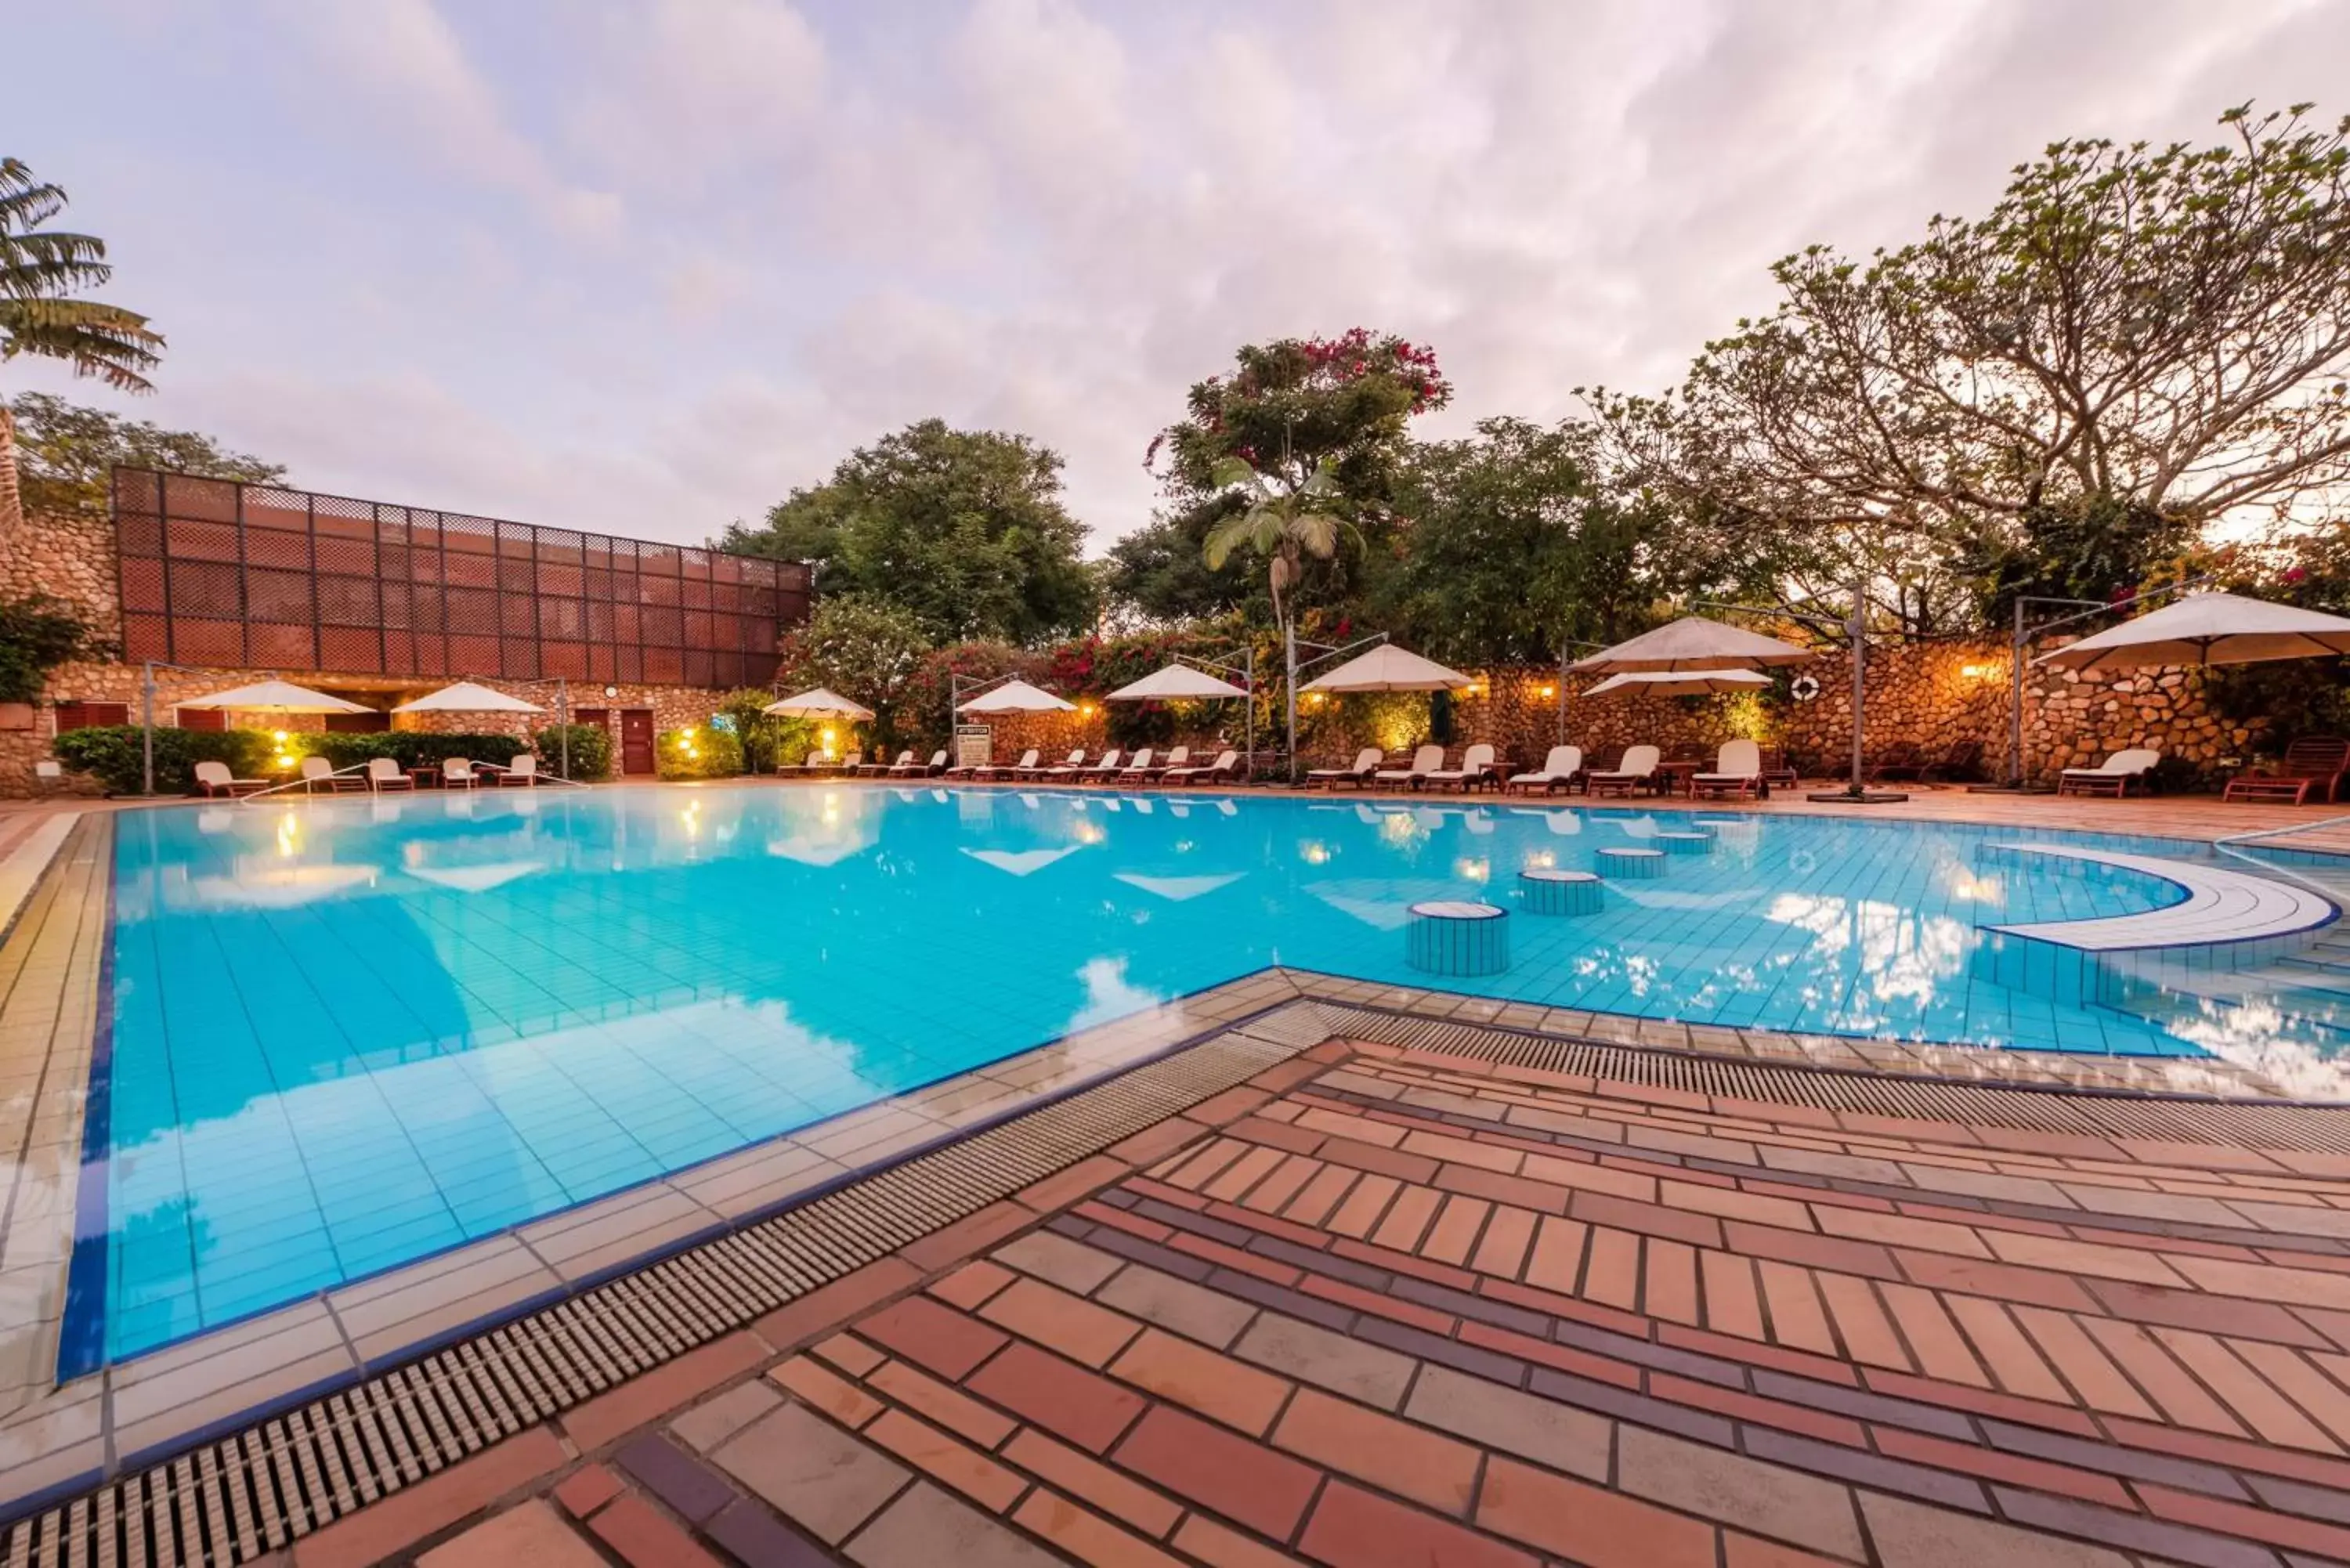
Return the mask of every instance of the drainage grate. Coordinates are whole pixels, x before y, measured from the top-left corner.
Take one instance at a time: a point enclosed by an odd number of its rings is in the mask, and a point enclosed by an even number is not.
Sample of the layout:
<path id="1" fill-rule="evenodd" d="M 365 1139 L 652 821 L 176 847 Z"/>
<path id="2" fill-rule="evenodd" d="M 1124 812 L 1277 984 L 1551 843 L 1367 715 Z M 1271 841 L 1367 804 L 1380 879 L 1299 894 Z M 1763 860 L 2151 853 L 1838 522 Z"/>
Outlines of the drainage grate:
<path id="1" fill-rule="evenodd" d="M 2126 1137 L 2350 1155 L 2350 1116 L 2344 1107 L 2051 1087 L 1991 1085 L 1826 1067 L 1772 1064 L 1675 1051 L 1553 1037 L 1323 1002 L 1320 1021 L 1332 1033 L 1352 1039 L 1687 1093 L 1857 1114 L 2099 1137 Z"/>
<path id="2" fill-rule="evenodd" d="M 0 1564 L 120 1568 L 227 1568 L 254 1559 L 809 1293 L 1293 1056 L 1330 1032 L 1268 1019 L 1239 1028 L 844 1187 L 775 1218 L 712 1241 L 55 1506 L 9 1528 Z"/>

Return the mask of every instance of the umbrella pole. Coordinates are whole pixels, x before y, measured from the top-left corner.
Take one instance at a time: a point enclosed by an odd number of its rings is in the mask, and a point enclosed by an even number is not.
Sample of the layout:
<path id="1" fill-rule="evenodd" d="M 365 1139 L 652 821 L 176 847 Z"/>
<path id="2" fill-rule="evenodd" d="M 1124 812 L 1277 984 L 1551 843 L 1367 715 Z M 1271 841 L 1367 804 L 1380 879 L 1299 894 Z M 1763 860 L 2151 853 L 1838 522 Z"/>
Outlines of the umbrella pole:
<path id="1" fill-rule="evenodd" d="M 153 732 L 153 708 L 155 687 L 153 661 L 150 660 L 143 664 L 141 693 L 142 699 L 142 795 L 152 797 L 154 794 Z"/>
<path id="2" fill-rule="evenodd" d="M 1294 623 L 1284 622 L 1285 676 L 1284 690 L 1286 709 L 1287 747 L 1284 782 L 1293 785 L 1296 783 L 1295 754 L 1296 687 L 1297 663 Z"/>
<path id="3" fill-rule="evenodd" d="M 1864 794 L 1865 622 L 1866 577 L 1856 580 L 1849 628 L 1852 648 L 1852 730 L 1850 793 L 1856 798 Z"/>
<path id="4" fill-rule="evenodd" d="M 1253 721 L 1255 688 L 1253 643 L 1252 639 L 1246 645 L 1244 657 L 1245 675 L 1249 694 L 1244 705 L 1244 742 L 1248 762 L 1244 769 L 1244 775 L 1253 778 Z"/>

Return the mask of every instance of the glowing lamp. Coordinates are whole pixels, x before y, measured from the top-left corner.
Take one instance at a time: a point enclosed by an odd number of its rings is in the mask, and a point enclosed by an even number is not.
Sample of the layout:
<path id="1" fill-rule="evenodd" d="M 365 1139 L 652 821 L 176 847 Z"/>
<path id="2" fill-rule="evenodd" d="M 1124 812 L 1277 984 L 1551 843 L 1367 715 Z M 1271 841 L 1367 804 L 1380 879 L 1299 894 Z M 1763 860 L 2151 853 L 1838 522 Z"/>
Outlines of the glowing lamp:
<path id="1" fill-rule="evenodd" d="M 286 743 L 288 738 L 288 733 L 281 729 L 273 732 L 273 739 L 281 747 Z"/>
<path id="2" fill-rule="evenodd" d="M 1555 686 L 1545 684 L 1539 688 L 1539 695 L 1545 700 L 1553 698 L 1555 694 Z"/>
<path id="3" fill-rule="evenodd" d="M 828 753 L 832 751 L 836 739 L 836 731 L 831 728 L 826 728 L 821 732 L 822 748 Z"/>
<path id="4" fill-rule="evenodd" d="M 1961 666 L 1960 673 L 1963 677 L 1972 679 L 1981 679 L 1992 673 L 1992 666 L 1980 664 L 1968 664 Z"/>

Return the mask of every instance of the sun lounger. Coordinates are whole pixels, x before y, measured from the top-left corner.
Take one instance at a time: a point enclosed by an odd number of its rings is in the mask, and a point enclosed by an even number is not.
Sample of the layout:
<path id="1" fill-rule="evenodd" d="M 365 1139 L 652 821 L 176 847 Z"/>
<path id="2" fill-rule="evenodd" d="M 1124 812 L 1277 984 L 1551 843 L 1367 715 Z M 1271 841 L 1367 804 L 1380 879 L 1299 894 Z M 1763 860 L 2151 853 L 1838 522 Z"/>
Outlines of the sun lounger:
<path id="1" fill-rule="evenodd" d="M 1359 787 L 1367 787 L 1383 760 L 1384 753 L 1379 748 L 1367 747 L 1359 751 L 1351 767 L 1308 770 L 1305 777 L 1308 787 L 1318 785 L 1333 791 L 1341 784 L 1350 784 Z"/>
<path id="2" fill-rule="evenodd" d="M 271 781 L 265 779 L 243 779 L 233 777 L 228 767 L 220 762 L 199 762 L 193 766 L 194 781 L 206 796 L 223 795 L 236 796 L 270 787 Z"/>
<path id="3" fill-rule="evenodd" d="M 366 781 L 356 773 L 341 773 L 336 770 L 328 759 L 311 753 L 301 758 L 300 775 L 306 786 L 306 793 L 313 793 L 321 784 L 335 792 L 367 788 Z"/>
<path id="4" fill-rule="evenodd" d="M 1443 768 L 1443 747 L 1431 744 L 1419 747 L 1415 752 L 1411 763 L 1404 768 L 1381 768 L 1372 774 L 1372 782 L 1388 787 L 1419 789 L 1431 775 Z"/>
<path id="5" fill-rule="evenodd" d="M 534 788 L 539 777 L 536 755 L 531 753 L 522 753 L 512 757 L 507 767 L 494 772 L 494 783 L 499 787 L 518 786 Z"/>
<path id="6" fill-rule="evenodd" d="M 1162 782 L 1170 785 L 1191 784 L 1210 780 L 1232 781 L 1238 776 L 1239 769 L 1238 753 L 1227 750 L 1220 753 L 1212 763 L 1205 765 L 1180 765 L 1169 767 L 1162 775 Z"/>
<path id="7" fill-rule="evenodd" d="M 1799 771 L 1783 747 L 1766 747 L 1762 750 L 1762 775 L 1766 788 L 1776 786 L 1794 788 L 1799 784 Z"/>
<path id="8" fill-rule="evenodd" d="M 1072 751 L 1063 762 L 1049 768 L 1036 770 L 1035 776 L 1066 779 L 1073 778 L 1086 770 L 1086 753 L 1083 747 Z"/>
<path id="9" fill-rule="evenodd" d="M 2150 748 L 2130 748 L 2110 754 L 2097 768 L 2065 768 L 2060 772 L 2058 794 L 2126 795 L 2133 782 L 2143 790 L 2149 785 L 2151 772 L 2160 761 L 2160 751 Z"/>
<path id="10" fill-rule="evenodd" d="M 1176 746 L 1162 757 L 1157 758 L 1148 769 L 1145 782 L 1154 782 L 1172 770 L 1189 766 L 1191 755 L 1189 746 Z"/>
<path id="11" fill-rule="evenodd" d="M 911 761 L 913 753 L 910 750 L 902 753 L 899 760 L 887 770 L 889 776 L 898 777 L 919 776 L 943 772 L 946 766 L 948 752 L 941 748 L 933 753 L 928 764 L 917 764 Z"/>
<path id="12" fill-rule="evenodd" d="M 1594 795 L 1610 794 L 1629 794 L 1640 787 L 1652 784 L 1661 755 L 1659 746 L 1643 744 L 1627 748 L 1617 767 L 1612 771 L 1590 773 L 1586 781 L 1586 792 Z"/>
<path id="13" fill-rule="evenodd" d="M 1016 763 L 1006 765 L 991 764 L 973 769 L 972 777 L 982 779 L 997 780 L 1022 776 L 1035 770 L 1039 756 L 1038 748 L 1028 748 Z"/>
<path id="14" fill-rule="evenodd" d="M 2230 780 L 2223 790 L 2223 801 L 2264 800 L 2303 804 L 2314 795 L 2326 802 L 2336 801 L 2344 777 L 2350 776 L 2350 742 L 2337 737 L 2304 737 L 2290 743 L 2282 761 L 2273 766 L 2245 772 Z"/>
<path id="15" fill-rule="evenodd" d="M 365 785 L 373 791 L 401 790 L 412 791 L 416 784 L 394 758 L 380 756 L 369 759 L 364 776 Z"/>
<path id="16" fill-rule="evenodd" d="M 481 781 L 473 763 L 467 758 L 451 757 L 442 759 L 441 766 L 443 789 L 477 788 Z"/>
<path id="17" fill-rule="evenodd" d="M 1582 752 L 1580 746 L 1562 744 L 1551 748 L 1541 770 L 1514 774 L 1504 783 L 1503 791 L 1541 788 L 1545 794 L 1565 790 L 1582 769 Z"/>
<path id="18" fill-rule="evenodd" d="M 1122 783 L 1145 784 L 1152 782 L 1170 764 L 1189 757 L 1186 750 L 1180 758 L 1170 755 L 1167 762 L 1155 762 L 1152 748 L 1143 748 L 1137 753 L 1128 766 L 1121 771 L 1118 776 Z"/>
<path id="19" fill-rule="evenodd" d="M 806 774 L 816 774 L 830 771 L 834 763 L 832 754 L 820 749 L 809 753 L 802 763 L 795 765 L 785 764 L 778 769 L 778 773 L 794 773 Z"/>
<path id="20" fill-rule="evenodd" d="M 1105 753 L 1100 762 L 1090 767 L 1076 770 L 1086 780 L 1109 780 L 1123 771 L 1122 753 L 1117 747 Z"/>
<path id="21" fill-rule="evenodd" d="M 1439 768 L 1427 774 L 1425 781 L 1428 784 L 1460 788 L 1465 792 L 1482 784 L 1493 770 L 1495 750 L 1491 744 L 1470 745 L 1464 752 L 1461 766 L 1456 769 Z"/>
<path id="22" fill-rule="evenodd" d="M 1715 771 L 1692 774 L 1690 783 L 1690 796 L 1736 794 L 1760 797 L 1765 793 L 1760 746 L 1751 740 L 1739 739 L 1727 742 L 1720 748 Z"/>
<path id="23" fill-rule="evenodd" d="M 903 749 L 893 763 L 884 763 L 877 754 L 876 759 L 858 769 L 859 776 L 878 777 L 891 774 L 900 768 L 911 769 L 914 754 L 911 749 Z"/>
<path id="24" fill-rule="evenodd" d="M 855 776 L 859 771 L 863 763 L 863 753 L 859 750 L 849 753 L 840 760 L 834 771 L 843 776 Z"/>

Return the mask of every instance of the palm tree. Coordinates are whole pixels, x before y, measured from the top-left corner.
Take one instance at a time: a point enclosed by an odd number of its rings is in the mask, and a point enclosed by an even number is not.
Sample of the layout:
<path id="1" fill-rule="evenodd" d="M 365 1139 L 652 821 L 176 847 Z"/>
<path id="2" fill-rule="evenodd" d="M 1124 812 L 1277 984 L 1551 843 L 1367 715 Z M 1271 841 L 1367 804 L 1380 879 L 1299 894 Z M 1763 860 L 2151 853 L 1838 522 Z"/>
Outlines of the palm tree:
<path id="1" fill-rule="evenodd" d="M 1273 606 L 1284 643 L 1290 772 L 1295 769 L 1296 647 L 1287 593 L 1302 580 L 1305 557 L 1334 558 L 1342 535 L 1353 532 L 1351 525 L 1324 507 L 1338 492 L 1332 463 L 1326 458 L 1295 485 L 1271 477 L 1237 456 L 1217 462 L 1210 477 L 1219 488 L 1241 492 L 1245 507 L 1212 525 L 1203 542 L 1203 559 L 1211 570 L 1221 570 L 1235 549 L 1243 545 L 1267 559 Z"/>
<path id="2" fill-rule="evenodd" d="M 153 389 L 142 372 L 156 367 L 165 339 L 147 327 L 147 318 L 120 306 L 68 296 L 105 284 L 111 273 L 99 238 L 40 227 L 67 205 L 67 193 L 58 186 L 38 182 L 24 162 L 0 158 L 0 363 L 26 355 L 66 360 L 78 375 L 95 377 L 120 389 L 141 393 Z M 12 421 L 0 402 L 0 524 L 11 523 L 18 516 L 18 489 Z"/>

